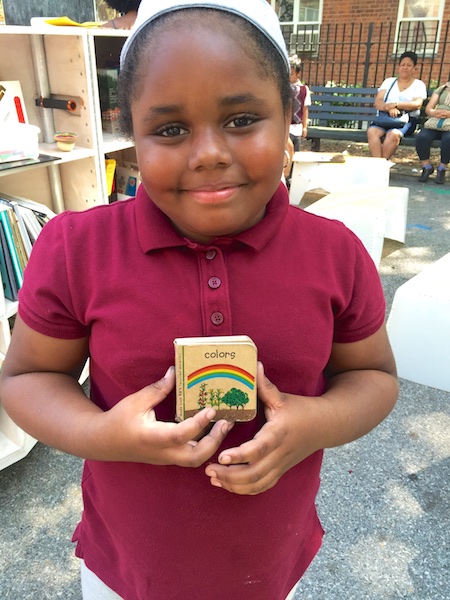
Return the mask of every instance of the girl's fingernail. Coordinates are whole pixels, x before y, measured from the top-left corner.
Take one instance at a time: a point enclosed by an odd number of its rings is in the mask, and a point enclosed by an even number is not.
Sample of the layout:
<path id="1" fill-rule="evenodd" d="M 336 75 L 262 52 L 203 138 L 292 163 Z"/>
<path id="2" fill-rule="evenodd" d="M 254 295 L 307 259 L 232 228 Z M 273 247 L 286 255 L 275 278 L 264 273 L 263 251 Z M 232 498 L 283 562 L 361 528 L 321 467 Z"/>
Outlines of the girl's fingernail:
<path id="1" fill-rule="evenodd" d="M 167 370 L 163 378 L 164 379 L 169 377 L 169 376 L 172 372 L 174 368 L 173 366 L 170 366 Z"/>

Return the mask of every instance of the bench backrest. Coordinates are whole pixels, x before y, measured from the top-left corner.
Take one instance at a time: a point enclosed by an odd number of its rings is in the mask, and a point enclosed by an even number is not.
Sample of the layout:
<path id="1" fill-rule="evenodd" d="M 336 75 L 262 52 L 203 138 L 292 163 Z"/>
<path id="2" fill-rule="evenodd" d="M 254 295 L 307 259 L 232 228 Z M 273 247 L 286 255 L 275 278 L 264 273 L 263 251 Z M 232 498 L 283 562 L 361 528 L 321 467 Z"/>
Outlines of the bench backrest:
<path id="1" fill-rule="evenodd" d="M 337 87 L 315 86 L 311 86 L 311 99 L 312 103 L 309 109 L 309 117 L 316 125 L 344 126 L 357 128 L 361 128 L 364 122 L 372 121 L 376 114 L 376 110 L 373 105 L 374 100 L 378 92 L 378 88 Z"/>
<path id="2" fill-rule="evenodd" d="M 376 110 L 373 105 L 374 100 L 378 92 L 378 88 L 310 86 L 312 104 L 309 108 L 309 117 L 312 125 L 365 129 L 367 125 L 376 115 Z M 418 123 L 419 129 L 427 117 L 424 111 L 426 105 L 434 90 L 428 89 L 428 98 L 424 101 Z"/>

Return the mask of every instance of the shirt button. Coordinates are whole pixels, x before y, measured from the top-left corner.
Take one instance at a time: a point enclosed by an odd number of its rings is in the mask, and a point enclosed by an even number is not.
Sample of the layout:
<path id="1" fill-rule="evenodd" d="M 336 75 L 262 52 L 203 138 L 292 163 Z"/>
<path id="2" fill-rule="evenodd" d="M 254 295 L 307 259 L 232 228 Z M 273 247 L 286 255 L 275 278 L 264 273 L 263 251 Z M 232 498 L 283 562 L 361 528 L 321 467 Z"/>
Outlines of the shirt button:
<path id="1" fill-rule="evenodd" d="M 220 312 L 213 312 L 211 316 L 211 320 L 214 325 L 220 325 L 223 323 L 224 319 L 224 317 L 222 313 Z"/>
<path id="2" fill-rule="evenodd" d="M 221 285 L 221 279 L 218 277 L 212 277 L 208 280 L 208 284 L 210 288 L 215 289 L 219 288 Z"/>
<path id="3" fill-rule="evenodd" d="M 212 249 L 209 249 L 205 254 L 206 258 L 209 260 L 211 260 L 215 258 L 217 254 L 216 250 Z"/>

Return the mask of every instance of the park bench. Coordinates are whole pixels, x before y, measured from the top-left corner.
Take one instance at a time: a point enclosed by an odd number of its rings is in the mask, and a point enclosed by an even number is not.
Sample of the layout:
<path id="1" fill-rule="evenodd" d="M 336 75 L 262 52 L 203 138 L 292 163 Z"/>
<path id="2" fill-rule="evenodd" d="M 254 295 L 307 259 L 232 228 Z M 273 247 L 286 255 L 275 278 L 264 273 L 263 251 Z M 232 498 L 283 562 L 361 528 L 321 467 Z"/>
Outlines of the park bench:
<path id="1" fill-rule="evenodd" d="M 306 139 L 311 140 L 311 150 L 320 152 L 320 143 L 321 139 L 356 142 L 367 142 L 367 127 L 376 115 L 376 110 L 373 105 L 374 100 L 378 92 L 378 88 L 338 87 L 316 86 L 310 86 L 312 104 L 309 108 L 309 123 Z M 402 138 L 401 145 L 415 147 L 415 137 Z M 419 120 L 419 127 L 425 118 L 422 114 Z M 439 147 L 439 141 L 433 143 L 433 147 Z"/>

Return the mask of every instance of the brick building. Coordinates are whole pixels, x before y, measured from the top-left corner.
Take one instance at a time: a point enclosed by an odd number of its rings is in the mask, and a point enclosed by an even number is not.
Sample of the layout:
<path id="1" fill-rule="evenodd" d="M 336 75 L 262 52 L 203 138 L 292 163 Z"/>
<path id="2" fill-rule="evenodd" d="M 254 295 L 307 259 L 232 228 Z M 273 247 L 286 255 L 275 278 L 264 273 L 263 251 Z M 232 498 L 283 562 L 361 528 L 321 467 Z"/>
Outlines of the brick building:
<path id="1" fill-rule="evenodd" d="M 271 0 L 270 2 L 278 14 L 289 51 L 300 54 L 304 63 L 304 79 L 311 85 L 323 84 L 329 81 L 354 85 L 373 86 L 379 85 L 384 77 L 394 74 L 399 55 L 406 50 L 414 50 L 419 56 L 417 75 L 430 87 L 450 79 L 450 0 L 379 0 L 375 2 L 356 0 Z"/>

